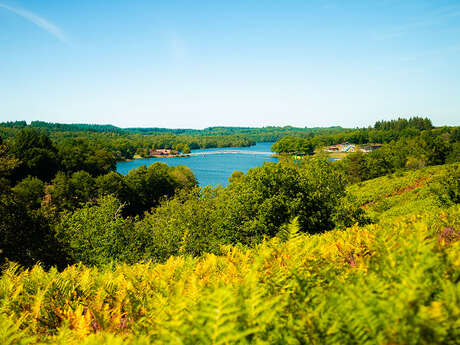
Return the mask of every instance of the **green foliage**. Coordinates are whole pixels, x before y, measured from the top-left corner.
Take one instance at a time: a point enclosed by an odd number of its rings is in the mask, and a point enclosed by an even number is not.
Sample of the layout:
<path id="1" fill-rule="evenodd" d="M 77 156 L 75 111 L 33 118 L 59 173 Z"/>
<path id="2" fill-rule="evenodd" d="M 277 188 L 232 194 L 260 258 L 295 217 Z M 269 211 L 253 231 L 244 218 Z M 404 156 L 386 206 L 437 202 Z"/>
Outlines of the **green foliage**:
<path id="1" fill-rule="evenodd" d="M 458 156 L 455 152 L 457 143 L 454 138 L 454 130 L 440 134 L 439 131 L 432 130 L 430 131 L 423 131 L 419 136 L 412 138 L 401 138 L 400 140 L 383 145 L 381 149 L 365 154 L 358 152 L 349 154 L 337 164 L 350 176 L 350 181 L 355 182 L 363 181 L 386 175 L 402 169 L 420 169 L 428 165 L 441 165 L 449 162 L 453 162 L 457 161 Z"/>
<path id="2" fill-rule="evenodd" d="M 116 198 L 107 196 L 100 199 L 97 205 L 92 206 L 88 204 L 72 213 L 67 212 L 63 214 L 62 218 L 57 230 L 57 237 L 66 250 L 70 258 L 73 262 L 81 262 L 90 265 L 101 265 L 109 263 L 114 260 L 122 260 L 129 257 L 133 254 L 130 250 L 129 236 L 131 236 L 130 231 L 130 220 L 124 219 L 121 215 L 122 206 Z"/>
<path id="3" fill-rule="evenodd" d="M 458 202 L 455 195 L 458 195 L 458 163 L 451 165 L 428 167 L 418 170 L 408 171 L 400 174 L 388 175 L 347 187 L 347 197 L 356 205 L 361 205 L 363 210 L 365 210 L 366 216 L 376 222 L 382 219 L 386 219 L 411 214 L 415 214 L 426 211 L 440 212 L 443 208 L 449 207 Z"/>
<path id="4" fill-rule="evenodd" d="M 127 210 L 129 214 L 138 214 L 153 207 L 157 206 L 161 199 L 172 197 L 177 190 L 182 189 L 189 189 L 195 187 L 197 183 L 192 171 L 188 168 L 184 166 L 170 167 L 163 163 L 157 162 L 147 167 L 143 166 L 136 169 L 131 170 L 125 177 L 126 184 L 131 190 L 130 200 L 127 200 Z"/>
<path id="5" fill-rule="evenodd" d="M 460 140 L 459 140 L 452 143 L 452 149 L 448 156 L 446 158 L 446 163 L 450 163 L 459 162 L 460 160 Z"/>
<path id="6" fill-rule="evenodd" d="M 11 155 L 7 151 L 7 146 L 2 144 L 0 139 L 0 194 L 8 190 L 10 186 L 10 182 L 9 180 L 11 176 L 15 169 L 19 166 L 20 162 L 18 159 Z"/>
<path id="7" fill-rule="evenodd" d="M 33 195 L 26 195 L 24 200 L 18 200 L 11 191 L 0 194 L 0 264 L 8 260 L 15 261 L 27 266 L 40 262 L 47 266 L 54 264 L 61 266 L 66 264 L 61 255 L 60 247 L 56 242 L 54 238 L 54 234 L 47 218 L 40 213 L 30 209 L 30 203 L 36 202 Z"/>
<path id="8" fill-rule="evenodd" d="M 201 132 L 192 130 L 164 131 L 152 128 L 151 138 L 145 138 L 141 129 L 122 131 L 108 127 L 52 127 L 56 145 L 44 134 L 21 123 L 8 123 L 2 131 L 21 134 L 7 141 L 8 150 L 0 148 L 0 178 L 4 178 L 0 195 L 0 260 L 3 265 L 0 281 L 0 343 L 10 344 L 286 344 L 457 344 L 460 337 L 460 262 L 458 256 L 460 247 L 459 164 L 437 165 L 457 159 L 459 128 L 434 128 L 423 118 L 378 123 L 374 128 L 346 132 L 332 128 L 327 138 L 307 129 L 275 128 L 260 130 L 236 128 L 210 128 Z M 340 163 L 332 163 L 323 157 L 307 157 L 297 164 L 287 159 L 250 170 L 247 174 L 235 171 L 227 188 L 198 188 L 189 168 L 156 164 L 131 171 L 126 177 L 112 171 L 113 158 L 132 155 L 136 149 L 171 146 L 184 150 L 190 138 L 190 147 L 233 143 L 236 137 L 220 139 L 237 133 L 256 136 L 294 134 L 305 138 L 283 140 L 279 143 L 296 143 L 296 151 L 306 152 L 319 143 L 346 135 L 359 143 L 382 135 L 388 141 L 398 139 L 369 154 L 354 153 Z M 62 170 L 53 176 L 44 161 L 53 156 Z M 38 159 L 27 165 L 16 158 L 37 154 Z M 95 144 L 94 148 L 78 138 L 82 130 Z M 15 261 L 30 268 L 25 270 L 10 261 Z M 13 176 L 13 189 L 6 179 Z"/>
<path id="9" fill-rule="evenodd" d="M 400 131 L 409 128 L 415 128 L 419 130 L 426 130 L 434 128 L 430 119 L 426 118 L 416 117 L 412 117 L 407 120 L 399 118 L 397 120 L 383 121 L 377 121 L 374 126 L 375 129 L 390 130 L 398 130 Z"/>
<path id="10" fill-rule="evenodd" d="M 124 215 L 139 215 L 157 205 L 162 199 L 172 197 L 179 189 L 190 189 L 196 186 L 197 182 L 191 170 L 185 166 L 169 167 L 163 163 L 157 163 L 148 167 L 144 166 L 134 169 L 126 176 L 113 172 L 93 178 L 87 171 L 77 171 L 70 176 L 60 171 L 46 188 L 47 193 L 50 204 L 58 210 L 73 210 L 83 204 L 103 195 L 115 195 L 125 206 Z"/>
<path id="11" fill-rule="evenodd" d="M 309 138 L 284 137 L 275 143 L 271 148 L 272 151 L 280 153 L 286 153 L 295 154 L 310 155 L 314 153 L 314 147 Z"/>
<path id="12" fill-rule="evenodd" d="M 16 185 L 12 190 L 15 197 L 19 202 L 25 205 L 30 209 L 36 209 L 40 208 L 42 200 L 44 196 L 44 183 L 38 178 L 29 176 Z"/>
<path id="13" fill-rule="evenodd" d="M 26 127 L 18 132 L 11 144 L 10 149 L 12 154 L 20 160 L 20 165 L 16 168 L 14 176 L 17 181 L 29 175 L 37 177 L 42 180 L 47 181 L 51 180 L 59 168 L 59 162 L 57 156 L 57 151 L 55 147 L 48 136 L 44 133 L 31 128 Z"/>
<path id="14" fill-rule="evenodd" d="M 19 159 L 18 159 L 11 155 L 7 153 L 7 146 L 3 144 L 0 141 L 0 178 L 5 178 L 10 176 L 12 172 L 20 163 Z"/>
<path id="15" fill-rule="evenodd" d="M 347 130 L 335 133 L 314 135 L 306 138 L 284 137 L 280 139 L 272 146 L 272 150 L 279 153 L 300 154 L 304 152 L 312 152 L 303 147 L 309 145 L 321 149 L 327 145 L 349 142 L 355 144 L 378 143 L 386 143 L 382 148 L 364 156 L 360 156 L 359 153 L 349 154 L 343 161 L 344 168 L 349 174 L 353 182 L 382 176 L 403 168 L 418 168 L 428 165 L 434 165 L 455 162 L 459 160 L 458 133 L 458 127 L 444 127 L 434 128 L 428 118 L 413 117 L 407 120 L 401 119 L 390 121 L 378 121 L 373 128 L 365 128 L 353 130 Z"/>
<path id="16" fill-rule="evenodd" d="M 227 188 L 183 189 L 175 197 L 163 200 L 158 207 L 133 222 L 127 221 L 125 234 L 133 235 L 125 240 L 125 246 L 133 245 L 132 257 L 163 262 L 173 255 L 184 254 L 198 256 L 204 253 L 221 253 L 221 245 L 232 244 L 256 245 L 265 237 L 272 237 L 278 234 L 295 217 L 302 232 L 315 233 L 336 228 L 344 229 L 357 223 L 361 225 L 384 218 L 436 209 L 454 204 L 442 202 L 442 198 L 449 198 L 447 190 L 440 187 L 434 192 L 426 179 L 444 175 L 442 166 L 403 174 L 399 177 L 385 177 L 359 185 L 352 186 L 345 190 L 346 178 L 335 167 L 333 163 L 321 158 L 314 157 L 297 165 L 291 162 L 266 164 L 238 177 Z M 121 190 L 137 184 L 136 197 L 147 199 L 150 192 L 147 186 L 150 180 L 163 179 L 164 183 L 171 180 L 168 166 L 160 165 L 154 169 L 144 168 L 132 173 L 126 185 L 122 176 L 113 173 L 107 177 L 106 191 Z M 80 210 L 74 211 L 73 228 L 89 226 L 86 217 L 100 212 L 101 208 L 90 201 L 84 208 L 85 214 Z M 100 255 L 84 248 L 79 256 L 71 260 L 101 263 L 92 259 Z M 106 259 L 121 260 L 120 255 L 104 249 Z M 71 231 L 68 235 L 68 242 L 73 236 Z M 67 181 L 64 186 L 73 185 Z M 449 190 L 456 189 L 453 184 Z M 103 179 L 99 176 L 98 183 Z"/>
<path id="17" fill-rule="evenodd" d="M 233 184 L 237 183 L 237 182 L 240 178 L 244 176 L 244 173 L 241 171 L 233 171 L 231 175 L 228 180 L 230 182 L 228 183 L 233 183 Z"/>
<path id="18" fill-rule="evenodd" d="M 445 211 L 390 220 L 378 225 L 354 226 L 345 231 L 337 230 L 315 235 L 297 233 L 295 223 L 283 241 L 277 237 L 252 249 L 223 247 L 221 256 L 208 254 L 200 258 L 173 257 L 163 264 L 141 263 L 132 265 L 118 264 L 102 269 L 88 268 L 82 265 L 70 266 L 61 272 L 53 269 L 47 272 L 38 266 L 24 272 L 13 265 L 5 267 L 0 278 L 0 312 L 3 342 L 17 343 L 31 341 L 48 344 L 345 344 L 457 344 L 460 334 L 459 247 L 460 210 L 458 206 Z"/>
<path id="19" fill-rule="evenodd" d="M 26 216 L 20 226 L 31 224 L 32 233 L 41 231 L 53 239 L 56 224 L 60 224 L 59 233 L 66 234 L 60 244 L 70 253 L 69 246 L 78 227 L 85 227 L 92 208 L 97 215 L 102 207 L 95 202 L 99 197 L 111 195 L 122 205 L 117 219 L 126 223 L 125 238 L 121 238 L 125 246 L 132 246 L 131 255 L 124 258 L 116 249 L 113 253 L 103 247 L 100 254 L 89 247 L 82 248 L 79 254 L 69 254 L 69 260 L 101 265 L 112 260 L 132 262 L 140 258 L 164 262 L 172 255 L 185 254 L 196 256 L 206 253 L 221 253 L 221 245 L 238 244 L 254 246 L 266 237 L 273 237 L 291 220 L 297 217 L 301 231 L 312 233 L 366 223 L 371 219 L 376 221 L 382 216 L 394 216 L 422 208 L 433 209 L 457 203 L 455 176 L 417 194 L 407 193 L 391 195 L 367 207 L 372 201 L 360 202 L 361 196 L 346 192 L 345 187 L 349 181 L 360 181 L 396 171 L 400 174 L 401 169 L 419 167 L 421 161 L 431 164 L 450 158 L 458 134 L 455 129 L 434 129 L 441 134 L 437 139 L 434 130 L 425 130 L 417 137 L 396 141 L 370 154 L 357 153 L 350 155 L 340 163 L 332 164 L 322 157 L 306 158 L 297 165 L 286 159 L 279 164 L 267 164 L 246 174 L 236 173 L 230 178 L 230 187 L 221 189 L 195 189 L 197 182 L 189 168 L 183 167 L 172 168 L 160 163 L 134 170 L 125 176 L 110 171 L 113 160 L 107 150 L 102 152 L 102 159 L 97 159 L 98 145 L 106 146 L 105 134 L 88 131 L 88 137 L 98 134 L 100 143 L 93 147 L 74 136 L 59 132 L 62 140 L 58 141 L 58 159 L 64 170 L 57 173 L 51 183 L 43 182 L 36 177 L 28 177 L 14 187 L 11 193 L 18 209 Z M 12 151 L 26 151 L 33 147 L 55 149 L 50 139 L 43 133 L 26 127 L 11 142 Z M 308 138 L 284 138 L 280 143 L 295 143 L 297 150 L 309 151 L 316 136 L 311 132 Z M 35 256 L 25 255 L 22 263 L 27 265 L 41 259 L 42 254 Z M 5 217 L 5 229 L 11 233 L 16 218 Z M 63 227 L 61 211 L 66 211 L 66 222 L 73 217 L 67 233 Z M 225 131 L 221 129 L 210 129 L 215 140 Z M 118 137 L 116 133 L 113 140 L 123 146 L 127 137 Z M 417 126 L 409 125 L 400 130 L 419 130 Z M 177 143 L 176 148 L 183 149 L 187 144 Z M 141 216 L 133 220 L 122 218 L 127 216 Z M 8 191 L 7 181 L 2 187 Z M 84 170 L 74 171 L 81 166 Z M 237 133 L 236 129 L 227 133 Z M 146 147 L 145 142 L 138 147 Z M 157 146 L 165 146 L 165 141 Z M 130 150 L 128 145 L 123 149 Z"/>
<path id="20" fill-rule="evenodd" d="M 14 320 L 6 315 L 0 314 L 0 343 L 4 345 L 23 345 L 30 344 L 36 341 L 36 337 L 32 335 L 28 334 L 29 329 L 23 329 L 23 320 Z"/>
<path id="21" fill-rule="evenodd" d="M 453 203 L 460 203 L 460 164 L 454 164 L 449 166 L 444 170 L 442 174 L 434 178 L 434 183 L 431 189 L 440 199 L 445 205 L 449 206 Z"/>
<path id="22" fill-rule="evenodd" d="M 285 242 L 289 240 L 291 240 L 299 236 L 300 236 L 300 226 L 298 221 L 298 217 L 296 217 L 290 222 L 289 223 L 282 226 L 277 234 L 277 236 L 281 241 Z"/>
<path id="23" fill-rule="evenodd" d="M 47 186 L 46 191 L 50 204 L 60 210 L 71 210 L 92 199 L 96 196 L 96 188 L 94 180 L 86 171 L 80 171 L 69 176 L 62 172 L 59 172 L 51 182 L 51 184 Z"/>
<path id="24" fill-rule="evenodd" d="M 416 158 L 418 157 L 408 157 L 405 164 L 406 168 L 411 169 L 420 169 L 426 166 L 426 160 L 422 157 Z"/>
<path id="25" fill-rule="evenodd" d="M 187 154 L 191 152 L 189 145 L 185 144 L 182 149 L 182 153 Z"/>
<path id="26" fill-rule="evenodd" d="M 217 197 L 220 191 L 215 191 L 210 188 L 199 189 L 197 188 L 189 192 L 183 191 L 176 197 L 164 202 L 151 213 L 146 215 L 144 219 L 136 223 L 136 232 L 150 234 L 150 240 L 145 249 L 151 259 L 163 262 L 173 255 L 182 254 L 199 255 L 206 252 L 220 253 L 220 244 L 225 244 L 230 242 L 221 229 L 223 218 Z"/>
<path id="27" fill-rule="evenodd" d="M 82 170 L 86 171 L 92 175 L 97 176 L 105 174 L 116 169 L 116 162 L 114 154 L 111 153 L 104 149 L 91 146 L 88 141 L 78 140 L 68 140 L 60 143 L 59 148 L 59 157 L 62 171 L 73 173 Z"/>
<path id="28" fill-rule="evenodd" d="M 38 121 L 33 121 L 28 127 L 25 121 L 0 123 L 0 137 L 14 137 L 21 129 L 28 128 L 48 132 L 59 149 L 60 158 L 63 163 L 61 168 L 72 173 L 83 169 L 94 175 L 99 175 L 107 172 L 112 169 L 114 160 L 132 159 L 135 154 L 141 155 L 148 155 L 149 149 L 170 148 L 179 148 L 185 155 L 192 149 L 222 147 L 237 147 L 254 145 L 255 142 L 272 142 L 289 135 L 296 136 L 311 137 L 317 135 L 339 133 L 345 131 L 342 127 L 315 128 L 275 127 L 252 128 L 248 127 L 212 127 L 201 130 L 187 129 L 143 128 L 129 128 L 123 129 L 108 125 L 61 124 Z"/>
<path id="29" fill-rule="evenodd" d="M 162 262 L 172 255 L 182 254 L 199 255 L 207 252 L 220 253 L 221 244 L 234 244 L 255 245 L 265 237 L 272 237 L 279 233 L 280 228 L 296 216 L 302 232 L 315 233 L 331 229 L 337 226 L 348 226 L 358 223 L 363 224 L 367 221 L 361 208 L 345 196 L 345 180 L 343 175 L 333 167 L 332 163 L 322 158 L 313 158 L 298 166 L 292 163 L 267 163 L 260 167 L 251 169 L 247 175 L 239 175 L 231 180 L 231 184 L 226 188 L 194 190 L 189 193 L 181 193 L 176 197 L 165 201 L 150 214 L 135 224 L 136 232 L 152 234 L 151 242 L 146 245 L 148 257 Z"/>
<path id="30" fill-rule="evenodd" d="M 127 203 L 132 197 L 132 190 L 128 184 L 124 175 L 114 172 L 109 173 L 98 177 L 95 180 L 99 195 L 113 195 L 123 202 Z"/>

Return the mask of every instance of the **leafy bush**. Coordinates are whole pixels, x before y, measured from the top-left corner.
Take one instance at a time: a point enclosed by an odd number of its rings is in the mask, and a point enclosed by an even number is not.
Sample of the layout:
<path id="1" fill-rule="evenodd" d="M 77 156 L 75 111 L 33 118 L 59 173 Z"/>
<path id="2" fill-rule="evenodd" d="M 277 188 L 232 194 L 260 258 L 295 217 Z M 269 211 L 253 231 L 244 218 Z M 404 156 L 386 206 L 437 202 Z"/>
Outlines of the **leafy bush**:
<path id="1" fill-rule="evenodd" d="M 221 244 L 236 244 L 253 245 L 260 242 L 265 237 L 273 237 L 279 232 L 280 228 L 297 216 L 301 231 L 314 233 L 332 229 L 336 225 L 349 226 L 355 223 L 365 224 L 366 220 L 360 207 L 345 197 L 345 178 L 327 160 L 320 158 L 313 158 L 304 162 L 300 167 L 291 163 L 267 163 L 233 179 L 228 187 L 214 190 L 209 188 L 195 190 L 190 193 L 183 193 L 175 198 L 165 201 L 151 213 L 135 225 L 139 232 L 152 234 L 152 242 L 146 245 L 151 258 L 160 261 L 165 260 L 171 255 L 182 253 L 197 255 L 208 252 L 219 254 Z"/>
<path id="2" fill-rule="evenodd" d="M 136 254 L 131 251 L 133 243 L 129 242 L 132 235 L 131 222 L 129 219 L 124 219 L 121 215 L 122 205 L 113 195 L 100 198 L 97 205 L 92 205 L 88 204 L 81 208 L 73 212 L 65 212 L 62 216 L 60 223 L 57 228 L 57 237 L 63 245 L 67 252 L 72 262 L 81 262 L 88 265 L 103 265 L 115 261 L 125 260 L 129 262 L 131 257 Z"/>

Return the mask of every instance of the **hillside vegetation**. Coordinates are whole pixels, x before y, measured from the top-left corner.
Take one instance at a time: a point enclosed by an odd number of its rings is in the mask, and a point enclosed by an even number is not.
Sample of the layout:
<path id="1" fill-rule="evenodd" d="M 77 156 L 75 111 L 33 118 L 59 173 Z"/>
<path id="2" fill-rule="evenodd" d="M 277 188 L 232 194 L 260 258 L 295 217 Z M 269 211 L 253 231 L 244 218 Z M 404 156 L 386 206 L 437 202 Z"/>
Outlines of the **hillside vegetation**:
<path id="1" fill-rule="evenodd" d="M 458 163 L 439 166 L 434 166 L 416 170 L 412 170 L 404 173 L 401 172 L 387 175 L 371 180 L 355 184 L 347 188 L 348 194 L 353 197 L 354 202 L 358 203 L 365 210 L 367 215 L 375 222 L 396 217 L 430 211 L 434 212 L 439 211 L 453 204 L 460 202 L 460 167 Z"/>
<path id="2" fill-rule="evenodd" d="M 390 136 L 386 144 L 374 152 L 351 154 L 339 162 L 332 162 L 320 154 L 293 159 L 288 153 L 277 163 L 267 163 L 248 172 L 233 172 L 227 187 L 199 188 L 192 171 L 185 167 L 170 167 L 160 163 L 140 167 L 124 176 L 113 171 L 115 158 L 111 149 L 96 149 L 91 144 L 119 134 L 106 127 L 78 126 L 76 133 L 85 129 L 90 139 L 64 143 L 52 138 L 68 135 L 71 128 L 58 126 L 49 133 L 28 126 L 22 129 L 5 127 L 13 136 L 0 141 L 0 344 L 361 344 L 457 344 L 460 337 L 460 156 L 458 127 L 431 128 L 431 122 L 415 118 L 378 123 L 372 128 L 346 133 L 333 133 L 327 137 L 315 136 L 307 142 L 291 138 L 281 141 L 311 151 L 314 139 L 335 140 L 342 135 Z M 215 128 L 217 132 L 233 133 L 232 129 Z"/>
<path id="3" fill-rule="evenodd" d="M 347 190 L 378 223 L 311 235 L 300 232 L 296 219 L 286 226 L 272 239 L 267 239 L 253 248 L 221 246 L 221 255 L 206 254 L 198 258 L 186 255 L 171 257 L 163 264 L 143 262 L 132 265 L 119 264 L 93 268 L 78 265 L 70 266 L 60 273 L 54 269 L 46 271 L 38 265 L 26 271 L 11 263 L 5 268 L 0 279 L 0 344 L 34 343 L 41 344 L 326 344 L 457 344 L 460 336 L 460 258 L 460 208 L 449 195 L 458 191 L 458 178 L 446 182 L 446 177 L 458 172 L 458 165 L 432 167 L 390 177 L 384 177 L 351 186 Z M 409 209 L 413 215 L 404 216 Z"/>

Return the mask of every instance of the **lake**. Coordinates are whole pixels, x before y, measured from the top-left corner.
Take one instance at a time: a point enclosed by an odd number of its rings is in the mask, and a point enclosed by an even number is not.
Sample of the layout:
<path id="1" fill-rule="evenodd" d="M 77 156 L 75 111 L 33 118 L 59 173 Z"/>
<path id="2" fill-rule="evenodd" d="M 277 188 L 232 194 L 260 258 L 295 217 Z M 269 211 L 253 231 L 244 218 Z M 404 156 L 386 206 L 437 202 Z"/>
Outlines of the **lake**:
<path id="1" fill-rule="evenodd" d="M 143 165 L 147 166 L 157 162 L 163 162 L 171 166 L 185 165 L 193 171 L 198 181 L 200 186 L 212 185 L 215 186 L 220 185 L 224 186 L 228 184 L 228 179 L 231 175 L 233 171 L 238 170 L 247 173 L 249 169 L 262 165 L 265 162 L 277 162 L 278 158 L 272 157 L 273 153 L 269 148 L 275 143 L 269 142 L 267 143 L 259 143 L 250 147 L 226 148 L 219 148 L 192 150 L 191 155 L 187 157 L 155 158 L 136 159 L 117 163 L 117 171 L 122 174 L 126 174 L 132 169 Z"/>

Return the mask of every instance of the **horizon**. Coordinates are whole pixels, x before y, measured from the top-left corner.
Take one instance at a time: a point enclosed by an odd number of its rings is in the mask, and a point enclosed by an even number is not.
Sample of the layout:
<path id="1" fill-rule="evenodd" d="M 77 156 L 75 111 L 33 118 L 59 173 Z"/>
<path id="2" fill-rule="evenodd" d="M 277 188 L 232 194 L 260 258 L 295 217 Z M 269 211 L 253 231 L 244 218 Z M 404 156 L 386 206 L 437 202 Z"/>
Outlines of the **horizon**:
<path id="1" fill-rule="evenodd" d="M 458 0 L 358 1 L 344 3 L 330 0 L 296 1 L 240 1 L 217 3 L 177 1 L 156 4 L 146 0 L 99 2 L 87 0 L 72 3 L 47 0 L 0 0 L 0 93 L 3 97 L 0 108 L 0 121 L 35 120 L 57 123 L 78 123 L 111 124 L 119 127 L 201 129 L 209 127 L 330 127 L 361 128 L 371 126 L 377 121 L 416 116 L 429 117 L 435 126 L 454 126 L 459 124 L 460 104 L 460 4 Z"/>
<path id="2" fill-rule="evenodd" d="M 288 124 L 284 125 L 247 126 L 233 126 L 219 125 L 207 126 L 198 128 L 188 127 L 167 127 L 145 126 L 136 126 L 122 127 L 115 125 L 111 123 L 95 123 L 87 122 L 89 123 L 75 122 L 52 122 L 40 120 L 29 120 L 20 119 L 16 120 L 8 120 L 0 122 L 0 126 L 3 123 L 14 122 L 18 122 L 25 121 L 27 126 L 31 125 L 32 122 L 44 122 L 49 124 L 72 125 L 87 125 L 108 126 L 112 126 L 121 129 L 143 128 L 146 129 L 152 128 L 153 129 L 189 130 L 202 130 L 210 128 L 246 128 L 250 129 L 267 128 L 273 127 L 276 128 L 283 128 L 287 127 L 298 128 L 307 128 L 311 129 L 318 128 L 328 128 L 337 127 L 348 128 L 352 129 L 355 127 L 344 127 L 336 125 L 331 125 L 312 127 L 302 126 L 304 127 L 297 126 L 293 126 Z M 373 124 L 365 127 L 373 126 Z"/>
<path id="3" fill-rule="evenodd" d="M 288 128 L 309 129 L 338 128 L 355 130 L 357 129 L 374 128 L 375 122 L 366 126 L 360 127 L 345 127 L 338 125 L 334 125 L 316 126 L 312 127 L 304 126 L 303 127 L 290 125 L 286 125 L 246 126 L 228 126 L 222 125 L 208 126 L 199 128 L 187 127 L 166 127 L 144 126 L 138 126 L 122 127 L 109 123 L 92 123 L 70 122 L 51 122 L 39 120 L 25 120 L 9 120 L 0 122 L 0 127 L 2 123 L 14 122 L 18 122 L 25 121 L 27 126 L 31 125 L 32 122 L 43 122 L 48 124 L 71 125 L 108 126 L 112 126 L 116 128 L 124 130 L 129 129 L 152 129 L 175 130 L 204 130 L 212 128 L 227 128 L 250 129 L 277 128 Z M 408 120 L 410 117 L 396 117 L 384 121 L 390 121 L 395 120 L 404 119 Z M 455 125 L 437 125 L 432 122 L 434 127 L 455 127 Z M 428 119 L 432 120 L 428 116 Z M 381 119 L 376 121 L 382 121 Z"/>

